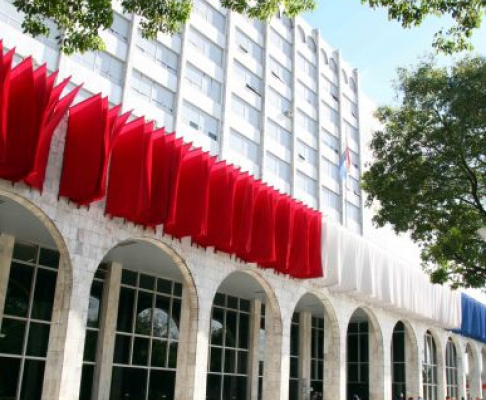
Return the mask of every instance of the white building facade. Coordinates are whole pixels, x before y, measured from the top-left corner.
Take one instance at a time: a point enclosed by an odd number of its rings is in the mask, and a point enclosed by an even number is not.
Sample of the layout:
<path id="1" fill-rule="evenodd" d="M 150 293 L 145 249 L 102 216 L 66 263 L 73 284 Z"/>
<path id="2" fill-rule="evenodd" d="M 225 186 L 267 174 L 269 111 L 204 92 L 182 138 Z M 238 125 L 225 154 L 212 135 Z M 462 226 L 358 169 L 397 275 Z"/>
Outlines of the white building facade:
<path id="1" fill-rule="evenodd" d="M 344 399 L 383 400 L 413 396 L 431 400 L 485 397 L 486 371 L 486 344 L 451 332 L 441 319 L 407 314 L 398 307 L 385 307 L 375 299 L 327 284 L 321 279 L 297 280 L 239 261 L 229 255 L 193 245 L 189 239 L 176 240 L 164 234 L 160 227 L 153 231 L 104 215 L 103 201 L 84 208 L 57 198 L 67 125 L 64 120 L 54 134 L 43 193 L 36 192 L 22 183 L 0 182 L 0 399 L 31 400 L 171 400 L 277 400 Z M 52 40 L 37 41 L 21 33 L 18 16 L 9 2 L 0 3 L 1 35 L 6 48 L 16 47 L 19 56 L 33 55 L 36 61 L 84 86 L 79 99 L 101 91 L 113 102 L 153 120 L 223 159 L 228 160 L 326 214 L 329 221 L 338 221 L 354 232 L 362 233 L 362 196 L 359 188 L 360 164 L 359 77 L 321 37 L 301 20 L 276 19 L 266 26 L 221 9 L 217 3 L 197 1 L 191 20 L 180 35 L 151 42 L 141 39 L 137 21 L 117 14 L 113 28 L 103 34 L 108 50 L 101 54 L 69 57 L 60 56 Z M 350 148 L 351 164 L 346 184 L 339 177 L 339 159 L 346 146 Z"/>

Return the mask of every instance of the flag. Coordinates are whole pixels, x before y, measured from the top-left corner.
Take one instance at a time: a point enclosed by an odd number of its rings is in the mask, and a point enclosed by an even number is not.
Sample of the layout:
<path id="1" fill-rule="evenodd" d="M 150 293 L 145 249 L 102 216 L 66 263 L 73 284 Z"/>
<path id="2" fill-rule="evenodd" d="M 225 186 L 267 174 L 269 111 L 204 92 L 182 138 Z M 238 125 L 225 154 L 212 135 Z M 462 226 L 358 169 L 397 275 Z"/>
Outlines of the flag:
<path id="1" fill-rule="evenodd" d="M 341 156 L 340 161 L 339 169 L 341 180 L 347 179 L 346 178 L 349 172 L 351 164 L 350 156 L 350 152 L 348 144 L 346 142 L 346 146 Z"/>

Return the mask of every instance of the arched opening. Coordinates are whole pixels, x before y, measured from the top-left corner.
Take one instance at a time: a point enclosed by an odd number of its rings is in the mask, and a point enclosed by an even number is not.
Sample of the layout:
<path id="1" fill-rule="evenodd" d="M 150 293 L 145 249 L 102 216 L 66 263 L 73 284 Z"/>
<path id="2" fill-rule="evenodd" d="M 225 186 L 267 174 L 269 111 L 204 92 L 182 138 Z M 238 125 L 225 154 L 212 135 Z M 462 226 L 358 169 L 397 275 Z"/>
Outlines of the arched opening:
<path id="1" fill-rule="evenodd" d="M 323 50 L 321 50 L 321 54 L 322 58 L 324 64 L 327 65 L 329 64 L 329 60 L 327 55 L 325 51 Z"/>
<path id="2" fill-rule="evenodd" d="M 278 399 L 280 395 L 280 357 L 275 354 L 280 354 L 281 338 L 281 319 L 276 299 L 269 286 L 258 273 L 246 270 L 232 273 L 220 285 L 212 303 L 209 345 L 209 358 L 207 378 L 206 400 L 217 400 Z"/>
<path id="3" fill-rule="evenodd" d="M 419 388 L 412 372 L 418 368 L 418 348 L 416 338 L 412 328 L 406 321 L 400 321 L 395 325 L 392 337 L 391 355 L 392 377 L 392 399 L 398 400 L 407 398 L 418 392 Z"/>
<path id="4" fill-rule="evenodd" d="M 295 307 L 291 322 L 290 359 L 289 400 L 302 400 L 310 398 L 318 400 L 335 398 L 336 394 L 331 386 L 333 382 L 332 371 L 337 365 L 337 354 L 333 354 L 338 339 L 339 331 L 335 314 L 330 305 L 326 305 L 321 298 L 314 294 L 308 292 L 299 301 Z"/>
<path id="5" fill-rule="evenodd" d="M 143 240 L 129 240 L 118 245 L 106 254 L 96 271 L 92 285 L 88 313 L 80 395 L 79 400 L 104 399 L 132 399 L 143 400 L 156 399 L 173 400 L 188 381 L 181 374 L 189 375 L 194 361 L 190 355 L 195 353 L 195 340 L 189 336 L 197 329 L 197 295 L 188 269 L 172 250 L 159 242 Z"/>
<path id="6" fill-rule="evenodd" d="M 349 82 L 347 74 L 344 69 L 342 69 L 342 73 L 344 84 L 347 85 L 349 84 Z"/>
<path id="7" fill-rule="evenodd" d="M 481 384 L 481 378 L 479 369 L 478 355 L 472 345 L 469 343 L 466 345 L 466 349 L 464 363 L 464 370 L 466 386 L 466 399 L 472 399 L 476 398 L 480 396 L 481 392 L 479 388 Z"/>
<path id="8" fill-rule="evenodd" d="M 347 399 L 355 399 L 359 398 L 360 400 L 379 399 L 383 399 L 383 354 L 382 335 L 375 317 L 370 311 L 359 307 L 352 315 L 348 324 L 347 337 Z"/>
<path id="9" fill-rule="evenodd" d="M 424 336 L 424 355 L 422 368 L 423 382 L 423 392 L 424 400 L 438 400 L 438 355 L 436 342 L 431 332 L 427 330 Z"/>
<path id="10" fill-rule="evenodd" d="M 316 52 L 317 48 L 315 41 L 310 35 L 307 39 L 307 45 L 310 51 L 314 53 Z"/>
<path id="11" fill-rule="evenodd" d="M 57 364 L 53 361 L 63 344 L 51 343 L 50 336 L 62 337 L 59 331 L 65 321 L 63 298 L 68 297 L 61 293 L 70 287 L 71 273 L 68 252 L 60 233 L 46 215 L 33 204 L 14 194 L 0 191 L 0 398 L 12 400 L 26 399 L 39 400 L 47 385 L 61 371 L 55 371 Z"/>
<path id="12" fill-rule="evenodd" d="M 445 359 L 446 381 L 446 392 L 448 396 L 454 399 L 459 399 L 459 366 L 457 349 L 455 344 L 451 337 L 449 338 L 446 347 Z"/>

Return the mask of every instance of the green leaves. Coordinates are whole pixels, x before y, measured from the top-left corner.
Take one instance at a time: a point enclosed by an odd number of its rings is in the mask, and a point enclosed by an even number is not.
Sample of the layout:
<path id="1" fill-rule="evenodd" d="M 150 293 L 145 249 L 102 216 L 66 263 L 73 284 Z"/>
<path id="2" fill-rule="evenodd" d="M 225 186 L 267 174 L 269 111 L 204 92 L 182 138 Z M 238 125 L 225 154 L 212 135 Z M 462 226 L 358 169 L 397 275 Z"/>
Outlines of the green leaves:
<path id="1" fill-rule="evenodd" d="M 22 26 L 25 32 L 35 37 L 40 35 L 49 36 L 50 30 L 46 23 L 47 19 L 53 21 L 61 34 L 57 37 L 62 53 L 69 54 L 80 52 L 102 50 L 105 46 L 99 35 L 100 31 L 107 29 L 112 25 L 113 19 L 112 0 L 15 0 L 14 5 L 26 15 Z M 192 9 L 192 0 L 121 0 L 122 9 L 127 13 L 132 13 L 141 17 L 141 23 L 142 35 L 146 38 L 155 38 L 158 32 L 170 34 L 177 33 L 188 20 Z M 280 8 L 288 17 L 293 17 L 303 12 L 313 10 L 316 5 L 315 0 L 220 0 L 223 6 L 236 12 L 262 20 L 269 20 Z"/>
<path id="2" fill-rule="evenodd" d="M 380 208 L 374 220 L 379 227 L 389 222 L 397 232 L 410 231 L 413 239 L 422 245 L 424 265 L 434 281 L 439 282 L 449 281 L 458 286 L 484 287 L 486 283 L 486 244 L 478 238 L 477 230 L 486 224 L 486 59 L 477 57 L 463 60 L 450 69 L 436 68 L 433 61 L 422 62 L 414 71 L 399 70 L 398 87 L 403 101 L 399 108 L 381 107 L 376 116 L 384 126 L 383 131 L 375 132 L 371 144 L 375 160 L 363 177 L 363 187 L 368 192 L 367 205 L 379 200 Z"/>

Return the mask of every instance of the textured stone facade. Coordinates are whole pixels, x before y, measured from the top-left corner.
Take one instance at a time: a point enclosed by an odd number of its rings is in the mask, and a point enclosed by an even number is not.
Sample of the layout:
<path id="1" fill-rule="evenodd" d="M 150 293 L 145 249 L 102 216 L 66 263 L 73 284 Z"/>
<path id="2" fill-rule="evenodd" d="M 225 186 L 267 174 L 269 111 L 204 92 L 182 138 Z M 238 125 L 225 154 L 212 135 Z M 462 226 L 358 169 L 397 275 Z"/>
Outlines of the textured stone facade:
<path id="1" fill-rule="evenodd" d="M 321 302 L 325 313 L 325 344 L 324 391 L 326 400 L 344 400 L 346 396 L 346 339 L 348 324 L 353 313 L 358 308 L 362 308 L 370 320 L 370 398 L 377 400 L 391 399 L 391 342 L 394 327 L 399 320 L 404 322 L 407 333 L 407 397 L 421 395 L 422 385 L 422 362 L 424 350 L 424 334 L 428 330 L 433 334 L 438 350 L 438 399 L 445 398 L 445 351 L 448 338 L 452 338 L 457 347 L 459 359 L 459 397 L 466 397 L 464 362 L 467 345 L 471 354 L 469 366 L 471 372 L 470 397 L 481 397 L 481 370 L 484 377 L 486 345 L 444 330 L 430 322 L 408 319 L 392 310 L 379 308 L 365 299 L 358 301 L 342 293 L 334 293 L 320 286 L 319 280 L 299 281 L 239 262 L 228 255 L 193 246 L 189 239 L 174 240 L 163 234 L 160 227 L 154 232 L 118 219 L 109 219 L 104 216 L 102 203 L 80 208 L 57 197 L 65 129 L 65 121 L 57 130 L 52 144 L 45 187 L 42 194 L 31 190 L 21 183 L 13 185 L 8 182 L 0 181 L 0 196 L 22 206 L 46 227 L 60 252 L 61 256 L 43 390 L 43 400 L 76 400 L 79 394 L 90 290 L 94 275 L 100 263 L 110 250 L 127 241 L 150 243 L 171 258 L 180 271 L 184 288 L 175 397 L 181 400 L 205 400 L 208 357 L 208 337 L 210 330 L 210 313 L 215 293 L 226 278 L 245 273 L 259 285 L 266 297 L 267 339 L 265 351 L 265 373 L 263 381 L 263 400 L 287 400 L 289 391 L 289 357 L 291 320 L 295 307 L 303 296 L 310 293 Z M 5 296 L 5 283 L 12 246 L 12 235 L 2 234 L 0 242 L 0 306 Z M 104 342 L 107 348 L 100 349 L 102 360 L 109 360 L 111 343 Z M 98 391 L 98 400 L 108 399 L 109 387 Z M 110 367 L 101 363 L 98 368 L 105 370 Z M 100 381 L 98 386 L 109 383 Z"/>

